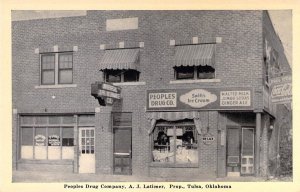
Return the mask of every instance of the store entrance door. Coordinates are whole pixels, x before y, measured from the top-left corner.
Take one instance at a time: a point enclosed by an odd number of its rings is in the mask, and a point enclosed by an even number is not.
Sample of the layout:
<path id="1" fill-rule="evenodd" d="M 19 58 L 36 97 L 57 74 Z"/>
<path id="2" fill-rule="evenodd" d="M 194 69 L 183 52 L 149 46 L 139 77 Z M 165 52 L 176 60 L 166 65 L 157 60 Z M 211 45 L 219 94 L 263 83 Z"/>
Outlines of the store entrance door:
<path id="1" fill-rule="evenodd" d="M 238 128 L 240 127 L 231 127 L 227 128 L 227 176 L 231 176 L 250 175 L 254 174 L 254 128 L 246 127 Z"/>
<path id="2" fill-rule="evenodd" d="M 242 137 L 241 156 L 241 174 L 245 175 L 249 175 L 254 174 L 254 128 L 247 128 L 243 127 L 242 130 Z"/>
<path id="3" fill-rule="evenodd" d="M 113 155 L 114 161 L 114 174 L 131 175 L 132 173 L 132 158 L 131 154 L 132 140 L 132 135 L 131 128 L 114 128 L 114 151 Z"/>
<path id="4" fill-rule="evenodd" d="M 79 128 L 79 173 L 95 173 L 95 131 L 94 127 L 86 127 L 82 128 Z"/>

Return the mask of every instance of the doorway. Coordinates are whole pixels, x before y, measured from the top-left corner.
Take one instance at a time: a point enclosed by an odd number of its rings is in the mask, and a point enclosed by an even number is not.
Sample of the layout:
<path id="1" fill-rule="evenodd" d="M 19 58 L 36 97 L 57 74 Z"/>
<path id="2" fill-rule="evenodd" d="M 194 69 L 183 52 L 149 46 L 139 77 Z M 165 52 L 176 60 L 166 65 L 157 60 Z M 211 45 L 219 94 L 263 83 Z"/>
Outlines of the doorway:
<path id="1" fill-rule="evenodd" d="M 116 113 L 113 113 L 113 172 L 114 174 L 125 175 L 131 175 L 132 173 L 132 113 L 122 112 L 123 113 L 118 112 L 114 112 Z"/>
<path id="2" fill-rule="evenodd" d="M 226 166 L 227 172 L 227 176 L 228 176 L 254 175 L 254 128 L 250 127 L 228 127 L 227 130 L 227 156 L 226 160 L 227 160 Z"/>
<path id="3" fill-rule="evenodd" d="M 94 127 L 86 127 L 82 128 L 79 128 L 79 173 L 95 173 L 95 131 Z"/>

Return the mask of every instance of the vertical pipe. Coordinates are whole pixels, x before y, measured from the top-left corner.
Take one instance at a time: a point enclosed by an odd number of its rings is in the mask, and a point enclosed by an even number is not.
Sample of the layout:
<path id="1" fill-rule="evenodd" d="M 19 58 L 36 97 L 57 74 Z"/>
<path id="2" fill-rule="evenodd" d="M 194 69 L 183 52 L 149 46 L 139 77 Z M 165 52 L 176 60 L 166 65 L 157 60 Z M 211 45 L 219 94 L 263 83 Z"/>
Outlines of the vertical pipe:
<path id="1" fill-rule="evenodd" d="M 259 112 L 257 113 L 256 114 L 256 135 L 255 152 L 255 175 L 258 176 L 259 176 L 260 162 L 260 155 L 259 157 L 260 149 L 260 143 L 261 127 L 261 113 Z"/>

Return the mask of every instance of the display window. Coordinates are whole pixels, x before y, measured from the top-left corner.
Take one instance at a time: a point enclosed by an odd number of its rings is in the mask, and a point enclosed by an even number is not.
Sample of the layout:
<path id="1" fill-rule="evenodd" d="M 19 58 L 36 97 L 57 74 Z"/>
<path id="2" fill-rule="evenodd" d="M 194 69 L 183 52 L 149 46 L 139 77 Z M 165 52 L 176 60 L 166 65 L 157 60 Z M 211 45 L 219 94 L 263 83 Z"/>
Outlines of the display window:
<path id="1" fill-rule="evenodd" d="M 20 129 L 21 151 L 20 155 L 22 160 L 23 159 L 52 160 L 67 159 L 74 159 L 74 116 L 21 116 Z"/>
<path id="2" fill-rule="evenodd" d="M 171 122 L 167 121 L 161 121 L 157 122 L 153 132 L 153 145 L 152 154 L 154 162 L 183 164 L 184 163 L 198 163 L 198 147 L 197 132 L 194 124 L 192 120 L 186 120 L 182 121 Z"/>

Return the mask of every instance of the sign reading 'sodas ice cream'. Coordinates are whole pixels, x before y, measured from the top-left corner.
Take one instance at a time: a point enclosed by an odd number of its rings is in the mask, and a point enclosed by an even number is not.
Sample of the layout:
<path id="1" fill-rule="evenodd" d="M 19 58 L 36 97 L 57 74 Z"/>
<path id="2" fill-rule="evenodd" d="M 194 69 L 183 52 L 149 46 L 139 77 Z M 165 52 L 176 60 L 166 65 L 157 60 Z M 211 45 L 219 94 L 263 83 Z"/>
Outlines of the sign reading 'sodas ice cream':
<path id="1" fill-rule="evenodd" d="M 233 88 L 209 88 L 187 89 L 159 90 L 147 90 L 147 111 L 157 111 L 161 110 L 168 111 L 176 111 L 196 109 L 198 110 L 205 109 L 216 109 L 221 110 L 236 109 L 247 110 L 252 109 L 252 88 Z"/>

